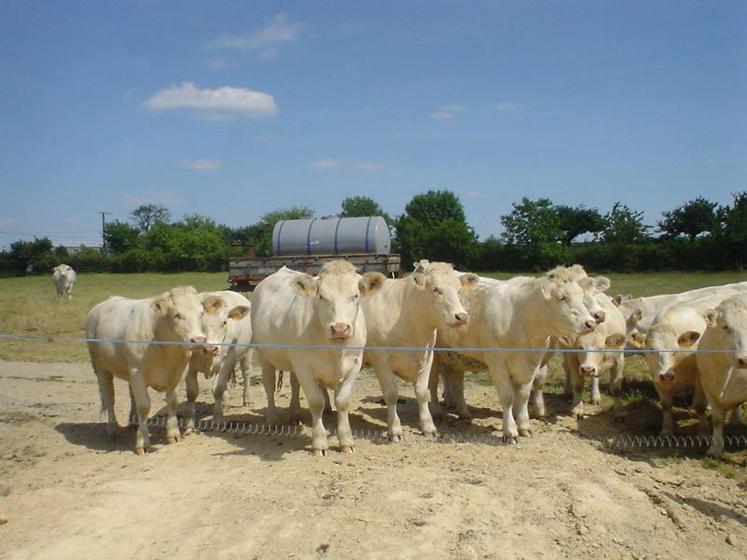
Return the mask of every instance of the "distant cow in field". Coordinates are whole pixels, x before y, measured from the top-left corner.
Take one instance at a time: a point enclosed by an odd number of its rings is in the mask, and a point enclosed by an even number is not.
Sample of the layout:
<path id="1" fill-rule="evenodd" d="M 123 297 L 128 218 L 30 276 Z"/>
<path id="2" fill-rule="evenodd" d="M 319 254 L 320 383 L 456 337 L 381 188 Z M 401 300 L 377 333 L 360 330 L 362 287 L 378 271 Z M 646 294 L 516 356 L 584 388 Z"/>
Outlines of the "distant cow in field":
<path id="1" fill-rule="evenodd" d="M 77 276 L 73 268 L 66 264 L 61 264 L 53 268 L 52 278 L 55 289 L 56 296 L 59 301 L 66 296 L 69 301 L 72 297 L 72 292 Z"/>

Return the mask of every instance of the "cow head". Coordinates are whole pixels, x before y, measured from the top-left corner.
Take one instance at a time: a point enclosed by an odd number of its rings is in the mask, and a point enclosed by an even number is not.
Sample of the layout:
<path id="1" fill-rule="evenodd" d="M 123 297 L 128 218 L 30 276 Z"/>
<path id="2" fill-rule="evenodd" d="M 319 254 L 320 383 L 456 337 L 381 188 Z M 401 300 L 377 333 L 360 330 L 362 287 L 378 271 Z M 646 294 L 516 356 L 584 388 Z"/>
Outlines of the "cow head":
<path id="1" fill-rule="evenodd" d="M 431 312 L 435 325 L 456 327 L 467 323 L 469 316 L 461 301 L 460 295 L 463 291 L 471 289 L 478 283 L 479 279 L 476 275 L 470 273 L 457 276 L 451 264 L 440 262 L 431 262 L 423 273 L 417 272 L 410 276 L 410 280 L 422 294 L 424 307 Z"/>
<path id="2" fill-rule="evenodd" d="M 164 336 L 171 340 L 178 340 L 191 343 L 198 346 L 192 349 L 202 349 L 207 341 L 202 321 L 203 313 L 213 313 L 219 305 L 217 301 L 211 300 L 203 302 L 194 287 L 177 287 L 156 298 L 152 303 L 153 312 L 159 320 L 159 332 L 157 336 Z"/>
<path id="3" fill-rule="evenodd" d="M 726 299 L 715 309 L 711 309 L 706 312 L 704 317 L 708 326 L 708 334 L 714 341 L 711 347 L 728 350 L 728 359 L 731 366 L 736 369 L 747 369 L 747 297 L 741 295 Z"/>
<path id="4" fill-rule="evenodd" d="M 598 377 L 602 369 L 605 356 L 603 350 L 621 350 L 625 344 L 625 334 L 617 333 L 607 336 L 601 332 L 596 330 L 589 333 L 577 337 L 575 348 L 580 351 L 578 355 L 579 361 L 579 374 L 584 377 Z"/>
<path id="5" fill-rule="evenodd" d="M 693 349 L 700 338 L 701 333 L 694 331 L 687 331 L 679 334 L 671 325 L 664 323 L 659 323 L 651 326 L 646 336 L 645 345 L 649 351 L 645 355 L 653 382 L 662 387 L 672 386 L 675 380 L 675 366 Z"/>
<path id="6" fill-rule="evenodd" d="M 385 278 L 381 273 L 369 272 L 359 276 L 353 266 L 345 260 L 329 261 L 322 268 L 317 279 L 303 273 L 293 280 L 293 288 L 303 296 L 315 298 L 315 306 L 316 314 L 324 330 L 329 338 L 333 340 L 345 340 L 353 335 L 356 322 L 360 309 L 360 296 L 376 291 L 384 282 Z"/>
<path id="7" fill-rule="evenodd" d="M 593 330 L 597 323 L 584 302 L 586 293 L 579 283 L 579 279 L 577 271 L 571 268 L 563 267 L 557 267 L 538 280 L 540 284 L 541 291 L 546 303 L 542 319 L 546 321 L 555 335 L 583 334 Z"/>

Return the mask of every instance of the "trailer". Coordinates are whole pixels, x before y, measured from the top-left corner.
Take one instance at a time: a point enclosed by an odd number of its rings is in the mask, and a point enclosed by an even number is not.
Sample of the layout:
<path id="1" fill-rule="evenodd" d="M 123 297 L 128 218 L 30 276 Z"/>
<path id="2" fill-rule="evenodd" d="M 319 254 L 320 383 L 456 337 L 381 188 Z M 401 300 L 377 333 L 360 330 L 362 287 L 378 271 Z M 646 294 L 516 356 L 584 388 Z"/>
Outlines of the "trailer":
<path id="1" fill-rule="evenodd" d="M 229 259 L 229 281 L 230 289 L 243 292 L 252 291 L 260 281 L 284 266 L 297 271 L 316 276 L 327 261 L 343 259 L 349 261 L 360 272 L 377 271 L 391 277 L 399 277 L 402 273 L 400 255 L 390 253 L 390 230 L 383 218 L 377 216 L 344 218 L 333 217 L 298 220 L 281 220 L 274 226 L 272 242 L 273 256 L 262 257 L 250 256 Z"/>

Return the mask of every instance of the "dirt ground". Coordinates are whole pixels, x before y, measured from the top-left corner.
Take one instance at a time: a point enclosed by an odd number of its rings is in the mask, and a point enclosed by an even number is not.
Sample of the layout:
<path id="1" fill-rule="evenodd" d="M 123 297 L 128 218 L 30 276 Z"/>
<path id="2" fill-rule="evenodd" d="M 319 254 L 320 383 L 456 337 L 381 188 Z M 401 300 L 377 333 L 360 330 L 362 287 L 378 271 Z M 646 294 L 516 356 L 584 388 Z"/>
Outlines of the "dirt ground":
<path id="1" fill-rule="evenodd" d="M 533 421 L 535 435 L 518 446 L 499 445 L 495 432 L 501 426 L 494 389 L 476 384 L 468 384 L 468 402 L 475 407 L 472 425 L 450 418 L 438 425 L 444 435 L 466 434 L 475 441 L 426 441 L 417 432 L 417 411 L 410 388 L 403 388 L 405 403 L 399 406 L 407 440 L 400 444 L 358 439 L 355 455 L 343 455 L 334 447 L 325 459 L 312 456 L 308 426 L 300 436 L 288 437 L 207 432 L 191 435 L 176 445 L 166 446 L 164 428 L 152 429 L 155 452 L 144 457 L 133 455 L 134 434 L 123 429 L 115 442 L 108 441 L 98 415 L 98 389 L 88 364 L 37 364 L 0 361 L 0 558 L 272 558 L 469 559 L 528 558 L 747 558 L 747 485 L 738 465 L 732 478 L 703 466 L 702 450 L 674 457 L 672 451 L 616 453 L 578 434 L 618 433 L 610 414 L 589 406 L 590 417 L 579 421 L 563 415 L 569 404 L 557 396 L 549 398 L 549 421 Z M 356 388 L 357 401 L 351 423 L 359 431 L 382 430 L 385 416 L 375 378 L 364 373 Z M 253 387 L 253 408 L 228 407 L 227 418 L 261 423 L 265 399 L 259 387 Z M 126 386 L 116 385 L 120 422 L 126 418 Z M 204 382 L 198 412 L 209 417 L 212 400 Z M 240 390 L 233 391 L 229 402 L 240 405 Z M 287 405 L 287 384 L 278 401 Z M 163 400 L 154 396 L 154 410 Z"/>

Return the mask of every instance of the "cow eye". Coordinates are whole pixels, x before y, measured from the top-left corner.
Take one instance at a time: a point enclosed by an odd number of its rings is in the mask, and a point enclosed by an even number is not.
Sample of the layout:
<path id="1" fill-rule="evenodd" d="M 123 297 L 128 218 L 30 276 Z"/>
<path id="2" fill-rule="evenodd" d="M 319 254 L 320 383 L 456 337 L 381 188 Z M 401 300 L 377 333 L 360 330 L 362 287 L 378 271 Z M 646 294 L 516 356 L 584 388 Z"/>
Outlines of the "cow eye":
<path id="1" fill-rule="evenodd" d="M 319 297 L 320 301 L 326 301 L 323 295 L 319 294 Z"/>
<path id="2" fill-rule="evenodd" d="M 354 301 L 359 298 L 359 294 L 356 294 L 352 296 L 351 300 Z"/>
<path id="3" fill-rule="evenodd" d="M 559 295 L 558 298 L 559 301 L 564 301 L 566 300 L 566 296 L 564 295 Z"/>
<path id="4" fill-rule="evenodd" d="M 722 327 L 725 332 L 730 332 L 731 329 L 730 329 L 728 325 L 723 325 L 723 327 Z"/>
<path id="5" fill-rule="evenodd" d="M 174 316 L 174 318 L 180 320 L 184 318 L 184 316 L 180 313 L 176 313 Z"/>
<path id="6" fill-rule="evenodd" d="M 433 290 L 434 293 L 439 295 L 443 294 L 443 292 L 440 288 L 434 287 Z"/>
<path id="7" fill-rule="evenodd" d="M 227 325 L 227 320 L 224 320 L 221 324 L 222 327 Z"/>

